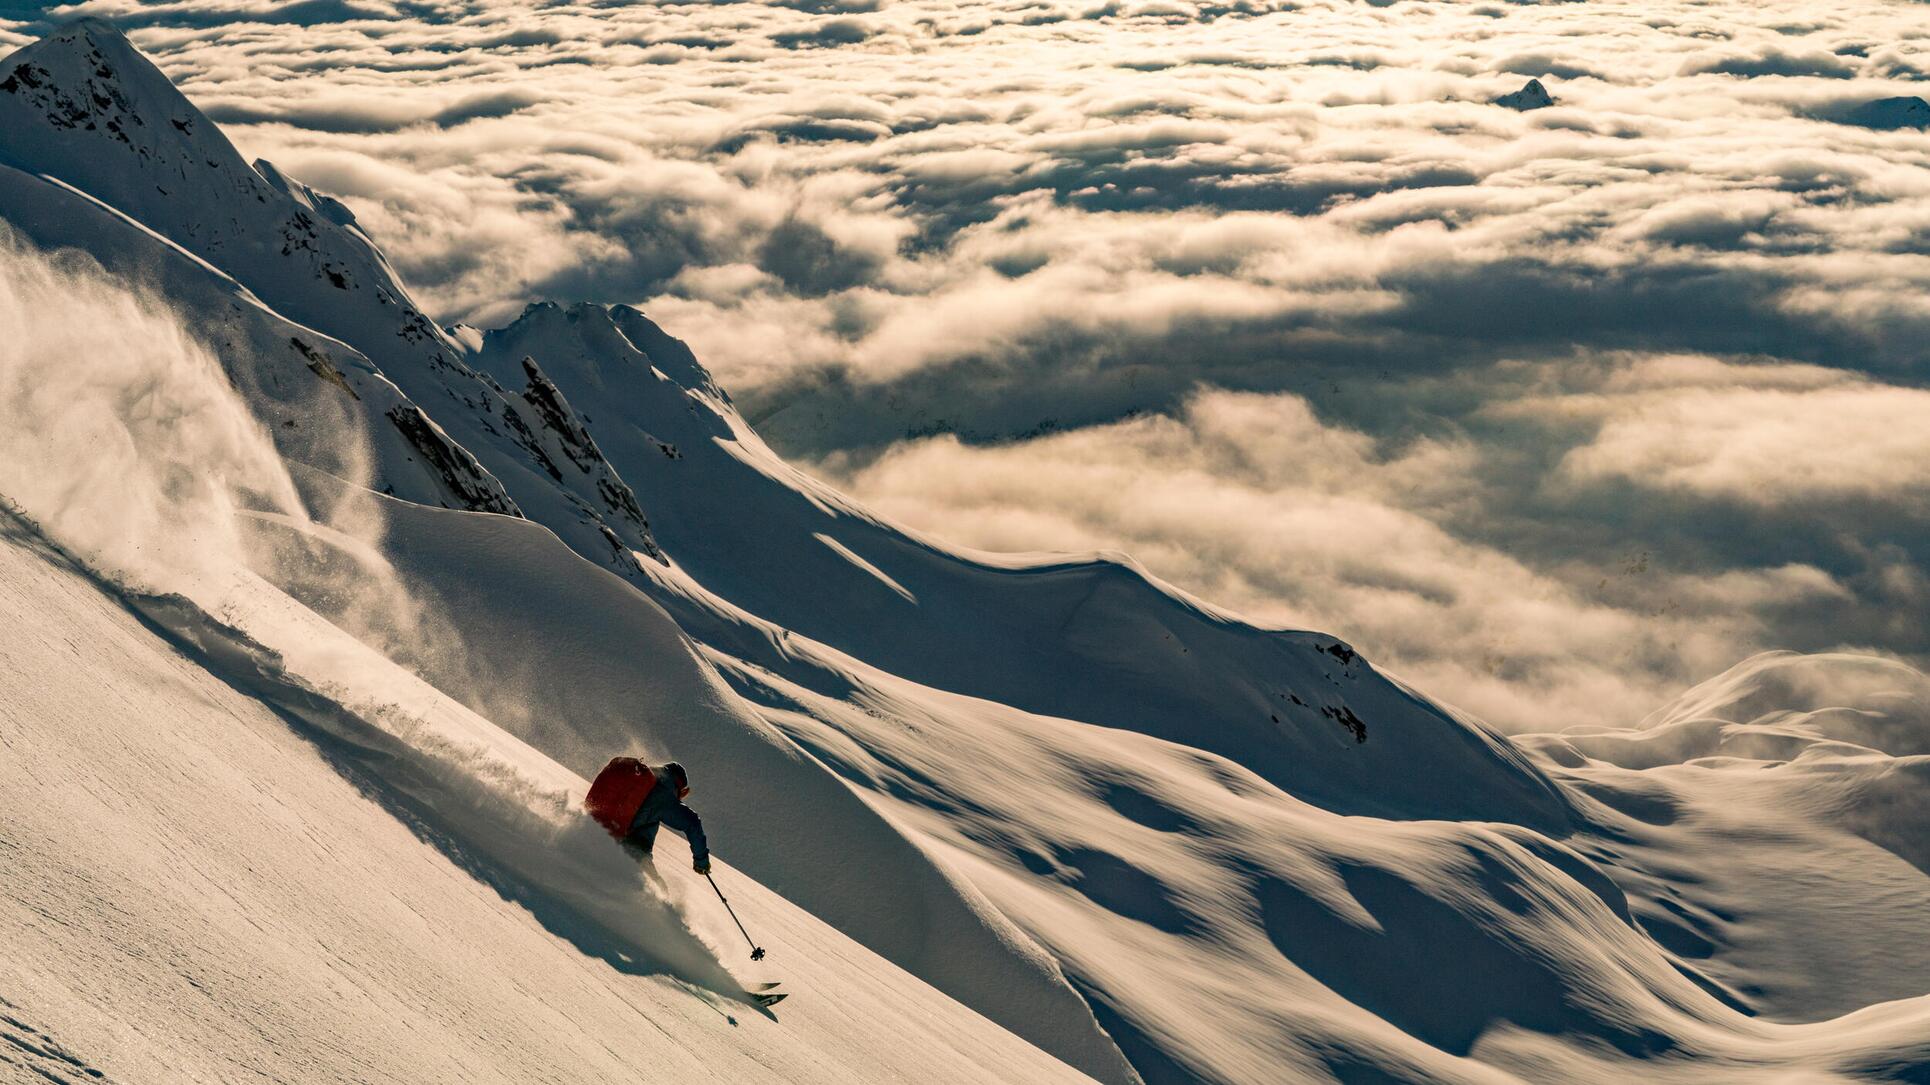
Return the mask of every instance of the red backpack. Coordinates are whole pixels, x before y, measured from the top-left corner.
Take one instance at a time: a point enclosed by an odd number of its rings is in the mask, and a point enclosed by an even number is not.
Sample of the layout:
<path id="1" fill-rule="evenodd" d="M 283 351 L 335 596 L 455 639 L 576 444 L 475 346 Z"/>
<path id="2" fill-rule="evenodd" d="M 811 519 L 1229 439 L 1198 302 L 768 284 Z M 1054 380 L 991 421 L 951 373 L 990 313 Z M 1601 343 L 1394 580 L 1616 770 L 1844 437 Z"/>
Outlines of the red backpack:
<path id="1" fill-rule="evenodd" d="M 624 838 L 638 810 L 656 785 L 656 777 L 649 765 L 634 757 L 616 757 L 611 760 L 593 781 L 585 801 L 585 807 L 588 813 L 618 839 Z"/>

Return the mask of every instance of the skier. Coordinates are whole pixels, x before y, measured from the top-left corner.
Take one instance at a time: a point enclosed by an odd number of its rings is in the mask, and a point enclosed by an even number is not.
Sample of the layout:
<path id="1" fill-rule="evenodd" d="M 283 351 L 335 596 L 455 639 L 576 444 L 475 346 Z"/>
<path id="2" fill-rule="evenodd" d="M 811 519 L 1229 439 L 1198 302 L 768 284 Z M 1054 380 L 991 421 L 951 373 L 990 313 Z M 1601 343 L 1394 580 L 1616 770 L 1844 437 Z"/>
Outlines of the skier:
<path id="1" fill-rule="evenodd" d="M 691 846 L 694 871 L 710 880 L 710 864 L 706 837 L 698 814 L 682 801 L 690 792 L 687 771 L 676 761 L 655 768 L 634 757 L 613 757 L 593 782 L 584 803 L 586 810 L 640 862 L 650 858 L 659 827 L 666 824 L 685 835 Z M 749 944 L 753 961 L 762 960 L 766 950 L 756 945 L 713 879 L 711 885 Z M 767 982 L 749 993 L 751 1000 L 768 1009 L 788 996 L 772 989 L 778 985 Z"/>
<path id="2" fill-rule="evenodd" d="M 682 801 L 690 792 L 686 770 L 677 761 L 654 767 L 632 757 L 613 758 L 593 782 L 584 805 L 590 814 L 639 861 L 650 858 L 659 827 L 665 825 L 686 835 L 691 848 L 694 872 L 708 876 L 710 866 L 707 842 L 699 815 Z"/>

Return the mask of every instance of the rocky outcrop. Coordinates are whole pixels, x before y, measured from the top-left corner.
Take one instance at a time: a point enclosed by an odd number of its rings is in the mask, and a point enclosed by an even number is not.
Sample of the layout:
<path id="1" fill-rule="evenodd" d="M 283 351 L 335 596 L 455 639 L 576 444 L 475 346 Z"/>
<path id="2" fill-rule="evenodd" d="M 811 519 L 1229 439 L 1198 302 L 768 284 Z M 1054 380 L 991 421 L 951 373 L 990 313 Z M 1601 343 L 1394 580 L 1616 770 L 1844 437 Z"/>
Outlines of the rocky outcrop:
<path id="1" fill-rule="evenodd" d="M 445 506 L 522 517 L 522 511 L 506 492 L 499 481 L 464 448 L 453 440 L 419 408 L 411 404 L 393 407 L 386 416 L 422 457 L 423 466 L 441 485 L 450 500 L 444 502 Z"/>
<path id="2" fill-rule="evenodd" d="M 662 555 L 650 533 L 648 521 L 634 492 L 598 447 L 585 421 L 571 406 L 566 397 L 532 357 L 521 360 L 527 384 L 504 418 L 531 456 L 551 477 L 577 493 L 584 509 L 595 518 L 608 540 L 624 538 L 630 546 L 662 561 Z M 560 467 L 560 462 L 575 466 L 575 477 Z M 524 407 L 534 418 L 534 425 L 524 417 Z M 625 530 L 612 530 L 611 517 Z"/>
<path id="3" fill-rule="evenodd" d="M 359 401 L 361 397 L 350 385 L 341 370 L 336 367 L 328 356 L 296 336 L 291 336 L 288 341 L 305 359 L 310 370 L 323 380 L 338 387 L 352 398 Z"/>
<path id="4" fill-rule="evenodd" d="M 522 396 L 536 412 L 545 428 L 551 433 L 567 458 L 586 474 L 605 461 L 588 431 L 555 384 L 543 372 L 532 357 L 524 357 L 522 364 L 527 380 Z"/>

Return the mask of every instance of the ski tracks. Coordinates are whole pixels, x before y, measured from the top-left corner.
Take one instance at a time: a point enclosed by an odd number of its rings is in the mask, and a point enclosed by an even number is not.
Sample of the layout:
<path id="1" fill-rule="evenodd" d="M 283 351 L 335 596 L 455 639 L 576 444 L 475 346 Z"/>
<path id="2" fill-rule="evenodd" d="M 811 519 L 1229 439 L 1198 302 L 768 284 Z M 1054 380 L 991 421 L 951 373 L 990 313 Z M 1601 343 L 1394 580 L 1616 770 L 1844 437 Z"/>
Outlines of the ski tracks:
<path id="1" fill-rule="evenodd" d="M 21 1019 L 23 1011 L 4 996 L 0 996 L 0 1066 L 9 1080 L 50 1082 L 59 1085 L 79 1085 L 83 1083 L 112 1081 L 104 1073 L 67 1049 L 53 1037 Z"/>

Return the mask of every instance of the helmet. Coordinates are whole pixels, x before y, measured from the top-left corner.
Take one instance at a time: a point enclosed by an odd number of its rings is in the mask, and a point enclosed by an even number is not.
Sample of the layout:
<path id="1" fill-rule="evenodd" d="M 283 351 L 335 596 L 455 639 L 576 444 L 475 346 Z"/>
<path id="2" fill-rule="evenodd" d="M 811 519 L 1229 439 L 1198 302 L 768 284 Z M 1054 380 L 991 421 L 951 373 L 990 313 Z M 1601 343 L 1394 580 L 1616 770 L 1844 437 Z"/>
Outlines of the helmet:
<path id="1" fill-rule="evenodd" d="M 685 769 L 680 763 L 673 761 L 663 766 L 677 790 L 679 798 L 687 796 L 689 792 L 688 777 Z"/>

